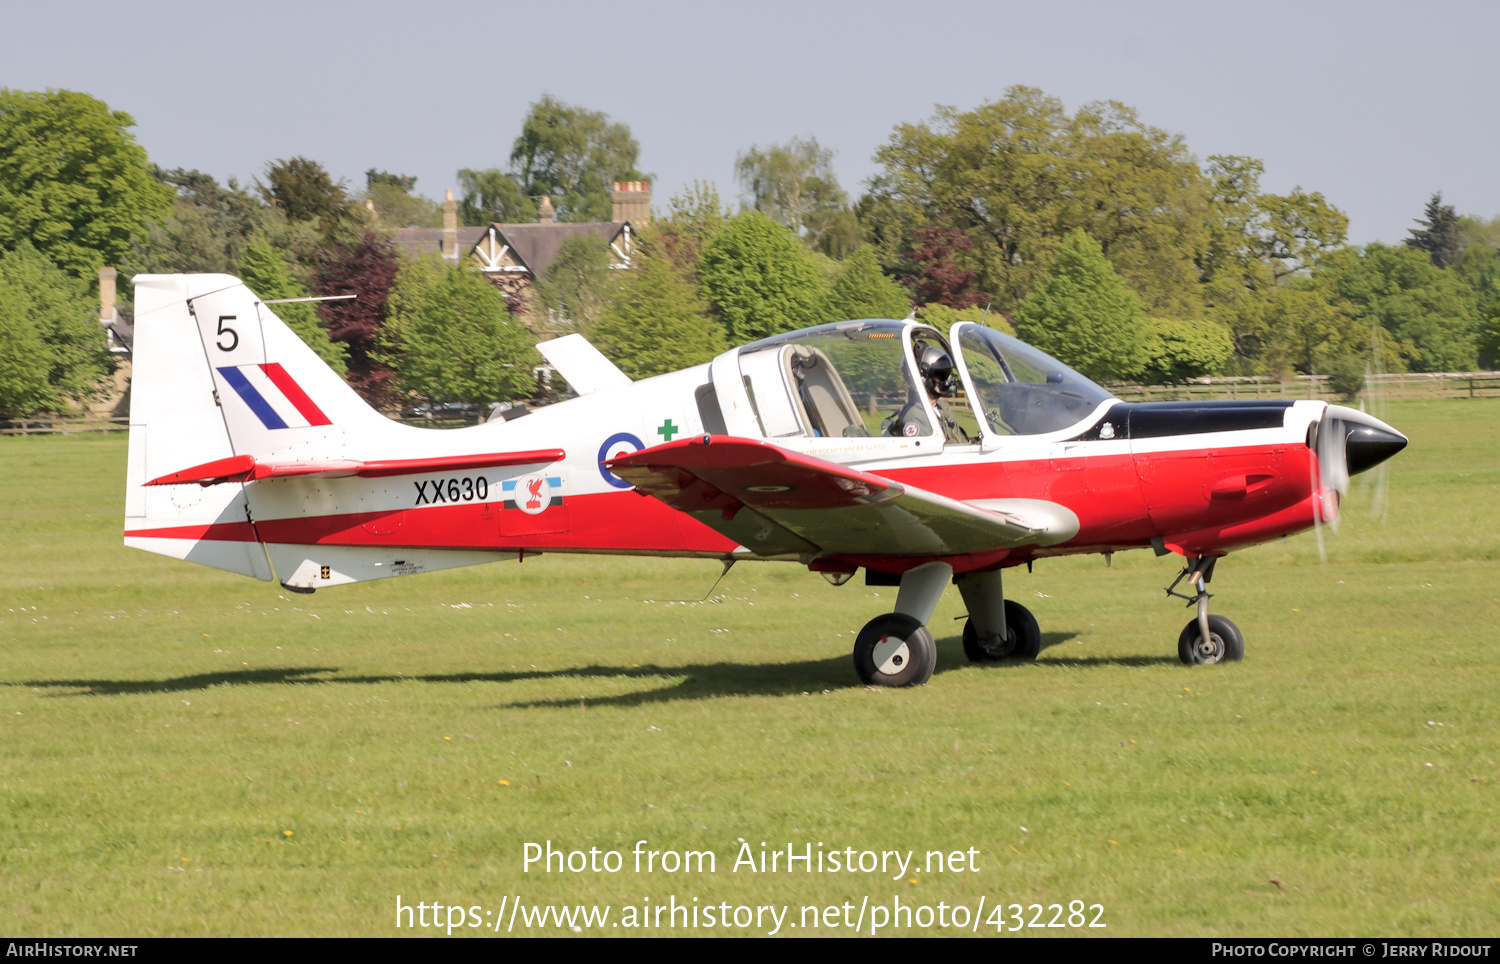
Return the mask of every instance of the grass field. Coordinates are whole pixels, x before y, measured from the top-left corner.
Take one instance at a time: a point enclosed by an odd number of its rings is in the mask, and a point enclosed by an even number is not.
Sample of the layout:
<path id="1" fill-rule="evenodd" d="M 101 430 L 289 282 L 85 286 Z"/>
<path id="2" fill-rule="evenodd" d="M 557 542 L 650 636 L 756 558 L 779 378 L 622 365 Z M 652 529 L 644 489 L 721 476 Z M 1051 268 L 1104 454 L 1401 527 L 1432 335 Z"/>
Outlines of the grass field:
<path id="1" fill-rule="evenodd" d="M 875 903 L 1102 904 L 1105 930 L 1025 929 L 1026 935 L 1493 935 L 1500 927 L 1500 742 L 1496 629 L 1500 614 L 1500 400 L 1391 403 L 1388 417 L 1413 443 L 1390 464 L 1388 514 L 1378 525 L 1359 481 L 1323 564 L 1312 534 L 1231 555 L 1217 570 L 1215 610 L 1236 619 L 1248 640 L 1243 664 L 1189 669 L 1176 662 L 1175 639 L 1190 613 L 1160 593 L 1178 567 L 1147 552 L 1044 562 L 1006 585 L 1038 615 L 1047 648 L 1035 665 L 968 666 L 959 647 L 961 600 L 950 591 L 933 619 L 941 663 L 929 686 L 891 691 L 858 686 L 848 657 L 855 629 L 891 605 L 895 590 L 832 586 L 794 566 L 737 566 L 710 603 L 670 602 L 704 596 L 717 564 L 554 556 L 293 596 L 274 586 L 122 548 L 123 436 L 0 439 L 0 929 L 24 935 L 396 935 L 395 899 L 499 909 L 502 902 L 588 904 L 682 903 L 791 906 Z M 978 851 L 976 872 L 734 873 L 741 840 L 770 848 Z M 522 844 L 549 840 L 558 848 L 626 851 L 622 872 L 522 873 Z M 716 873 L 633 873 L 629 852 L 641 838 L 654 850 L 713 850 Z M 763 933 L 771 927 L 672 929 L 603 933 Z M 886 933 L 954 933 L 938 925 Z"/>

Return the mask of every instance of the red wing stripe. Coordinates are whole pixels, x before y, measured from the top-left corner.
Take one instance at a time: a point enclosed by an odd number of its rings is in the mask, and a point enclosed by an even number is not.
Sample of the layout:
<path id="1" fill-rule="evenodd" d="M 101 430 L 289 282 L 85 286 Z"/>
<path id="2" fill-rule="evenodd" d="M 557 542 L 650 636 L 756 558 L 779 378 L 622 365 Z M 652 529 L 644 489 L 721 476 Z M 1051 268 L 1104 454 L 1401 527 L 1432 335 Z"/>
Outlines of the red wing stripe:
<path id="1" fill-rule="evenodd" d="M 332 424 L 330 420 L 284 369 L 280 363 L 267 363 L 259 366 L 276 386 L 296 408 L 301 415 L 308 421 L 310 426 L 320 426 Z"/>

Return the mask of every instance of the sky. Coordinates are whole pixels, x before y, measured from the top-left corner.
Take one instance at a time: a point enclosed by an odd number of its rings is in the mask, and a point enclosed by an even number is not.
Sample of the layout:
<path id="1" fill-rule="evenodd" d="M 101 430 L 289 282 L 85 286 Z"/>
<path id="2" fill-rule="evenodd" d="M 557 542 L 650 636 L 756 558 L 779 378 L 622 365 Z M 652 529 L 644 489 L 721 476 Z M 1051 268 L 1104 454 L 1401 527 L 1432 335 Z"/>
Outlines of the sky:
<path id="1" fill-rule="evenodd" d="M 1268 192 L 1317 191 L 1350 216 L 1350 242 L 1401 241 L 1435 190 L 1462 215 L 1500 216 L 1500 50 L 1500 4 L 1472 2 L 1127 3 L 901 2 L 614 3 L 388 2 L 120 3 L 0 1 L 0 88 L 82 90 L 135 117 L 135 134 L 155 163 L 250 181 L 273 159 L 305 155 L 358 190 L 369 167 L 418 177 L 417 192 L 440 200 L 460 168 L 504 167 L 526 110 L 545 93 L 627 124 L 641 144 L 641 169 L 653 175 L 657 207 L 695 180 L 714 182 L 727 202 L 738 197 L 733 161 L 745 149 L 809 137 L 836 151 L 835 171 L 852 196 L 878 168 L 871 156 L 899 124 L 928 120 L 940 103 L 968 111 L 1023 84 L 1060 99 L 1069 111 L 1093 100 L 1116 100 L 1134 108 L 1144 123 L 1182 135 L 1193 155 L 1240 154 L 1262 159 Z"/>

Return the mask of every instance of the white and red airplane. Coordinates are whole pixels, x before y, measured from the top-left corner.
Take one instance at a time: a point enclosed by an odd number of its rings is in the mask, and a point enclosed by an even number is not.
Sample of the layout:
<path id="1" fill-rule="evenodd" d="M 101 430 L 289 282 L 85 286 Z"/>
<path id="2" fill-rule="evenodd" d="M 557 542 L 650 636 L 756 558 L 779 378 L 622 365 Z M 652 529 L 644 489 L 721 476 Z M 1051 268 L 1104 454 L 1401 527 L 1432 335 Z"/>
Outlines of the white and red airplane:
<path id="1" fill-rule="evenodd" d="M 899 687 L 927 682 L 937 659 L 928 620 L 948 583 L 957 584 L 969 613 L 962 640 L 970 660 L 1035 659 L 1042 643 L 1036 619 L 1003 594 L 1003 570 L 1041 557 L 1150 547 L 1187 562 L 1168 592 L 1198 604 L 1178 643 L 1183 663 L 1213 663 L 1242 658 L 1243 637 L 1232 621 L 1209 613 L 1206 587 L 1218 558 L 1232 550 L 1299 532 L 1334 517 L 1349 476 L 1386 460 L 1408 444 L 1405 435 L 1361 412 L 1312 400 L 1125 403 L 1055 359 L 994 329 L 963 321 L 945 333 L 911 320 L 858 320 L 790 332 L 725 352 L 708 364 L 634 382 L 577 334 L 538 346 L 580 397 L 462 429 L 429 430 L 392 422 L 369 407 L 242 283 L 226 275 L 149 275 L 135 278 L 136 317 L 125 531 L 126 545 L 279 583 L 296 591 L 555 552 L 792 561 L 842 586 L 862 567 L 870 584 L 899 586 L 894 612 L 875 617 L 858 634 L 852 658 L 866 683 Z M 1193 595 L 1172 592 L 1185 579 Z"/>

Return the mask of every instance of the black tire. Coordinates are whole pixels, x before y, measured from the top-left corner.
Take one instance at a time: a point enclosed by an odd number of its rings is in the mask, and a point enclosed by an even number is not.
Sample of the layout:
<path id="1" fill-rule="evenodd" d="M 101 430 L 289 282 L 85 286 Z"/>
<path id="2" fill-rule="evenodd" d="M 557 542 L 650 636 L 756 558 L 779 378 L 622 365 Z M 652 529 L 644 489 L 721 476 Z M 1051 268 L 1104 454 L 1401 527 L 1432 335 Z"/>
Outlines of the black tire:
<path id="1" fill-rule="evenodd" d="M 912 617 L 894 613 L 872 619 L 858 634 L 853 651 L 854 666 L 859 677 L 866 685 L 905 687 L 925 684 L 930 678 L 936 666 L 936 647 L 933 637 L 927 628 Z"/>
<path id="2" fill-rule="evenodd" d="M 1192 619 L 1184 628 L 1179 638 L 1178 652 L 1179 658 L 1185 665 L 1211 665 L 1226 662 L 1243 660 L 1244 642 L 1240 629 L 1229 618 L 1211 614 L 1208 618 L 1211 639 L 1208 645 L 1201 645 L 1202 638 L 1197 619 Z"/>
<path id="3" fill-rule="evenodd" d="M 1036 659 L 1041 649 L 1041 638 L 1038 624 L 1032 613 L 1025 606 L 1007 599 L 1004 604 L 1007 632 L 1007 638 L 1003 644 L 988 644 L 980 641 L 971 619 L 965 621 L 963 636 L 963 649 L 971 662 L 991 662 L 1009 659 L 1031 661 Z"/>

